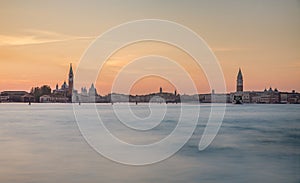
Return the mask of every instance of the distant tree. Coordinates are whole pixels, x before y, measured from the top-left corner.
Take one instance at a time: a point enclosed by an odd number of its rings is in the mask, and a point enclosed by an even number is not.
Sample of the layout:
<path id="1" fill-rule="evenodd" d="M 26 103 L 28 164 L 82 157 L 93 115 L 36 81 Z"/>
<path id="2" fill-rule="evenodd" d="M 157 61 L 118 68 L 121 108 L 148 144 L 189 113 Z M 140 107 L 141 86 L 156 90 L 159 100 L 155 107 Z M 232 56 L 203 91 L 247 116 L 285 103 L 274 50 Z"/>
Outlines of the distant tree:
<path id="1" fill-rule="evenodd" d="M 40 88 L 39 87 L 35 87 L 31 89 L 31 95 L 35 96 L 34 97 L 34 100 L 37 102 L 39 102 L 40 92 Z"/>
<path id="2" fill-rule="evenodd" d="M 32 88 L 30 93 L 33 95 L 36 102 L 39 102 L 39 98 L 44 95 L 49 95 L 51 94 L 51 90 L 50 86 L 46 85 L 41 86 L 43 87 L 36 87 Z"/>
<path id="3" fill-rule="evenodd" d="M 51 94 L 51 90 L 50 86 L 46 85 L 44 85 L 39 89 L 41 90 L 41 94 L 44 95 L 50 95 Z"/>
<path id="4" fill-rule="evenodd" d="M 34 92 L 34 88 L 32 87 L 30 91 L 30 94 L 33 94 Z"/>

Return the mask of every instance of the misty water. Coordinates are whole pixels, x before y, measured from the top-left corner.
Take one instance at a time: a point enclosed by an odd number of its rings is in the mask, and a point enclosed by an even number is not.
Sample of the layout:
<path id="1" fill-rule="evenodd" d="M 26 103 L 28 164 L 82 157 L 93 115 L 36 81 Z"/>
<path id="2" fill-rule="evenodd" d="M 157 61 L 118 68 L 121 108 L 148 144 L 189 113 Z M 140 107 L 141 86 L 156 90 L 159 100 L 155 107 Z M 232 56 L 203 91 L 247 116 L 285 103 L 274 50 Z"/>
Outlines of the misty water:
<path id="1" fill-rule="evenodd" d="M 70 183 L 119 182 L 125 183 L 158 182 L 203 182 L 207 183 L 214 182 L 261 182 L 265 183 L 300 182 L 300 105 L 227 105 L 225 117 L 219 132 L 212 144 L 203 151 L 198 151 L 198 144 L 206 124 L 211 105 L 201 105 L 198 124 L 190 140 L 173 156 L 161 162 L 144 166 L 129 166 L 114 162 L 100 155 L 88 145 L 79 130 L 75 119 L 72 104 L 20 104 L 0 104 L 0 182 L 7 183 L 48 183 L 57 182 Z M 168 104 L 167 112 L 162 122 L 149 131 L 142 131 L 130 130 L 120 123 L 114 114 L 111 104 L 97 104 L 96 108 L 108 129 L 117 137 L 127 142 L 137 144 L 152 143 L 161 139 L 170 133 L 176 126 L 180 108 L 179 104 Z M 142 118 L 149 115 L 149 109 L 147 104 L 141 104 L 137 105 L 131 104 L 131 109 L 134 114 Z M 80 107 L 86 110 L 87 121 L 92 104 L 82 104 Z M 194 105 L 188 105 L 192 110 Z M 121 106 L 125 104 L 114 104 Z"/>

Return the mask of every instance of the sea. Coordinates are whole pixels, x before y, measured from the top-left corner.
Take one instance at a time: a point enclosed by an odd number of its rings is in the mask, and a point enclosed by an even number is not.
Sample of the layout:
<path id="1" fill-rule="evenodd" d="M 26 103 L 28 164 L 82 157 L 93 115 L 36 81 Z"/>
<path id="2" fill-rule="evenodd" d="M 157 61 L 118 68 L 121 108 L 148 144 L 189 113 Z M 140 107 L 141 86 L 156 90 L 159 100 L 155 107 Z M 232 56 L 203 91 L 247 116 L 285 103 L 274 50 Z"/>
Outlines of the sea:
<path id="1" fill-rule="evenodd" d="M 149 120 L 139 124 L 139 128 L 145 126 L 143 130 L 132 129 L 121 123 L 115 113 L 116 106 L 121 113 L 127 104 L 76 104 L 50 104 L 0 103 L 0 183 L 51 183 L 55 182 L 68 183 L 184 183 L 241 183 L 300 183 L 300 105 L 275 105 L 253 104 L 236 105 L 228 104 L 226 108 L 224 118 L 216 137 L 206 149 L 200 151 L 198 145 L 203 133 L 212 107 L 208 104 L 166 104 L 165 114 L 160 122 L 148 125 Z M 198 121 L 190 139 L 176 152 L 171 156 L 161 161 L 144 165 L 126 165 L 108 158 L 99 153 L 86 141 L 77 124 L 73 105 L 78 109 L 82 108 L 88 125 L 91 110 L 96 110 L 109 131 L 116 137 L 128 143 L 139 145 L 159 141 L 169 134 L 176 128 L 182 105 L 190 109 L 191 116 L 194 110 L 200 110 Z M 146 118 L 156 109 L 160 110 L 161 105 L 137 104 L 128 104 L 132 113 L 141 119 Z M 185 116 L 185 120 L 189 122 L 189 116 Z"/>

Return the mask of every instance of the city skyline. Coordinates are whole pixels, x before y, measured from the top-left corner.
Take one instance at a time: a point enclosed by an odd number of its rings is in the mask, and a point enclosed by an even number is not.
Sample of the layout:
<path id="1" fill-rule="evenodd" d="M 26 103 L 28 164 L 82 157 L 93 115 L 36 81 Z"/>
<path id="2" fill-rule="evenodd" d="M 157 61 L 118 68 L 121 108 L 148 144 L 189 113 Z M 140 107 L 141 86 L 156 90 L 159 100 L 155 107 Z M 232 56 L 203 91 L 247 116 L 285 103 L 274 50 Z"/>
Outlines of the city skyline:
<path id="1" fill-rule="evenodd" d="M 57 83 L 55 89 L 52 90 L 50 86 L 45 85 L 38 87 L 32 87 L 31 92 L 21 91 L 4 91 L 0 93 L 0 102 L 27 102 L 31 105 L 31 102 L 48 103 L 79 103 L 79 105 L 82 103 L 117 103 L 122 102 L 136 103 L 136 105 L 139 103 L 183 103 L 197 102 L 202 103 L 226 103 L 241 104 L 245 103 L 268 104 L 300 104 L 300 94 L 294 90 L 290 92 L 285 91 L 281 91 L 277 88 L 266 88 L 262 91 L 248 91 L 244 90 L 244 79 L 241 67 L 238 70 L 236 78 L 236 90 L 232 92 L 218 92 L 214 89 L 212 89 L 211 93 L 196 93 L 190 94 L 182 93 L 174 87 L 172 91 L 165 91 L 161 85 L 158 91 L 151 91 L 147 93 L 140 94 L 124 93 L 113 91 L 104 95 L 100 95 L 92 82 L 89 87 L 85 86 L 81 86 L 81 88 L 76 88 L 74 81 L 74 76 L 72 63 L 70 63 L 68 76 L 68 80 L 63 82 L 63 83 L 60 87 Z"/>
<path id="2" fill-rule="evenodd" d="M 50 1 L 43 2 L 33 1 L 18 1 L 2 3 L 0 21 L 3 26 L 0 32 L 0 91 L 9 90 L 29 90 L 34 86 L 39 86 L 46 84 L 54 88 L 58 81 L 67 80 L 65 68 L 72 62 L 74 66 L 74 73 L 79 63 L 81 56 L 90 43 L 98 36 L 109 29 L 122 23 L 139 19 L 150 18 L 165 19 L 179 23 L 191 29 L 205 40 L 219 60 L 224 76 L 228 92 L 235 91 L 235 77 L 237 68 L 241 67 L 246 78 L 245 90 L 261 90 L 272 87 L 285 91 L 300 90 L 299 80 L 300 76 L 300 64 L 299 59 L 300 39 L 298 35 L 300 28 L 297 18 L 300 14 L 299 7 L 299 1 L 293 0 L 289 1 L 277 1 L 271 5 L 268 1 L 242 1 L 238 3 L 233 1 L 219 2 L 191 1 L 155 1 L 155 3 L 144 1 L 132 1 L 131 6 L 122 1 L 104 2 L 100 1 L 93 1 L 89 3 Z M 180 50 L 174 47 L 160 43 L 146 42 L 130 45 L 118 51 L 109 58 L 104 72 L 98 79 L 95 86 L 100 94 L 109 94 L 114 77 L 122 67 L 132 60 L 150 54 L 163 55 L 182 64 L 194 80 L 199 93 L 207 93 L 211 91 L 204 73 L 199 68 L 195 69 L 191 65 L 192 59 Z M 140 94 L 155 91 L 161 86 L 167 91 L 173 91 L 172 85 L 160 78 L 148 78 L 141 78 L 141 80 L 133 86 L 132 94 Z M 165 70 L 175 77 L 175 73 L 168 69 L 168 65 L 160 63 L 159 69 Z M 135 67 L 136 71 L 143 72 L 141 65 Z M 191 93 L 187 87 L 183 93 Z M 152 85 L 157 82 L 157 86 Z"/>
<path id="3" fill-rule="evenodd" d="M 116 91 L 110 91 L 107 93 L 101 93 L 97 92 L 98 94 L 103 95 L 107 95 L 112 93 L 116 93 L 130 95 L 145 95 L 153 93 L 155 93 L 163 88 L 164 88 L 164 92 L 173 93 L 174 91 L 178 92 L 176 87 L 171 83 L 165 79 L 158 76 L 156 77 L 151 76 L 147 76 L 140 79 L 133 85 L 130 91 L 138 91 L 140 85 L 145 86 L 148 82 L 153 83 L 153 81 L 157 82 L 148 86 L 149 87 L 147 92 L 134 93 L 132 92 L 127 93 Z M 54 87 L 44 83 L 39 86 L 33 86 L 28 90 L 24 89 L 16 90 L 14 91 L 29 91 L 36 87 L 47 86 L 49 86 L 54 92 L 60 89 L 65 90 L 67 96 L 71 96 L 71 91 L 74 90 L 79 92 L 83 89 L 88 90 L 90 86 L 93 88 L 95 87 L 96 91 L 100 91 L 99 90 L 96 86 L 97 83 L 90 83 L 92 84 L 82 86 L 78 88 L 74 88 L 73 84 L 76 73 L 73 73 L 73 64 L 69 62 L 69 69 L 66 76 L 64 80 L 57 81 Z M 267 91 L 265 90 L 275 89 L 279 91 L 286 92 L 299 92 L 293 89 L 290 91 L 285 91 L 275 86 L 273 89 L 273 86 L 271 85 L 260 90 L 247 89 L 249 90 L 244 90 L 244 81 L 243 77 L 242 68 L 240 67 L 239 66 L 236 81 L 236 85 L 235 89 L 231 91 L 227 91 L 226 93 L 236 92 L 251 91 Z M 219 93 L 213 88 L 209 91 L 203 93 Z M 179 93 L 181 94 L 189 94 L 191 95 L 196 94 L 200 94 L 199 92 L 197 93 Z M 4 90 L 0 91 L 0 92 L 7 91 L 13 91 L 15 90 L 5 89 Z M 144 83 L 142 82 L 146 80 L 146 81 L 148 80 L 149 81 Z M 159 82 L 156 81 L 161 81 Z"/>

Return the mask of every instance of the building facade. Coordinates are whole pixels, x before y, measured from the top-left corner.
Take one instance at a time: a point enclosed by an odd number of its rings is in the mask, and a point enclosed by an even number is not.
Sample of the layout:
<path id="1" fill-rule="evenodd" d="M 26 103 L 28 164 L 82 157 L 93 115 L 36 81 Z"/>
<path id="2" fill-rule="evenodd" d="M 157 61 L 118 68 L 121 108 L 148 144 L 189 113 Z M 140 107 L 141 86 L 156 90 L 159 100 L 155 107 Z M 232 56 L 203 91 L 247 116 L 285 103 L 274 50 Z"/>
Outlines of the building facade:
<path id="1" fill-rule="evenodd" d="M 55 89 L 50 97 L 55 98 L 59 100 L 54 100 L 55 101 L 64 101 L 66 97 L 67 99 L 67 101 L 71 102 L 72 100 L 72 96 L 74 89 L 74 76 L 72 67 L 72 63 L 70 63 L 69 71 L 68 76 L 68 85 L 66 81 L 62 84 L 60 88 L 59 89 L 59 85 L 57 84 Z M 64 98 L 62 99 L 64 100 L 60 100 L 60 99 Z"/>

